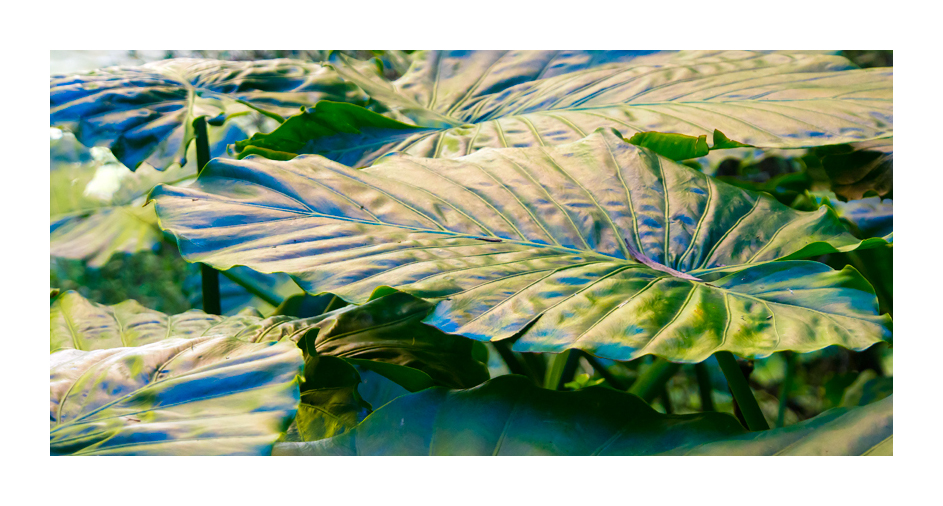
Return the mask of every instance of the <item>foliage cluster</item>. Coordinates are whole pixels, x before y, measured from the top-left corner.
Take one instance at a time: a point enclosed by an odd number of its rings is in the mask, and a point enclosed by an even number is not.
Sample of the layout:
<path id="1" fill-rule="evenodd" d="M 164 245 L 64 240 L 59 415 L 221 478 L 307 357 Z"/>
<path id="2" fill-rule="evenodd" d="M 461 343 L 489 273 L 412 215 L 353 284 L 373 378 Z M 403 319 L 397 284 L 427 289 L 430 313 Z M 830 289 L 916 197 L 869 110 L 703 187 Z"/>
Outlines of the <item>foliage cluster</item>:
<path id="1" fill-rule="evenodd" d="M 289 54 L 199 54 L 51 78 L 51 454 L 505 455 L 801 454 L 887 455 L 892 453 L 892 72 L 889 53 L 734 51 L 308 51 Z"/>

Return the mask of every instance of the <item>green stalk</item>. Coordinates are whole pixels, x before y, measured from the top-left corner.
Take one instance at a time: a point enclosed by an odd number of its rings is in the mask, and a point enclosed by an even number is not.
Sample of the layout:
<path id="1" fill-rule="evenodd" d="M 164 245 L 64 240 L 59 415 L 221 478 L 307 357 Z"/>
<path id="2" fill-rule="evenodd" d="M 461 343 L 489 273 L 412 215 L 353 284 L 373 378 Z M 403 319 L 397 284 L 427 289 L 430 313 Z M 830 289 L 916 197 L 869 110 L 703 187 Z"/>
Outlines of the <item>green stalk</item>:
<path id="1" fill-rule="evenodd" d="M 577 368 L 579 359 L 579 352 L 576 350 L 567 350 L 552 357 L 552 364 L 546 375 L 545 380 L 544 388 L 555 390 L 563 389 L 563 385 L 573 380 L 573 377 Z"/>
<path id="2" fill-rule="evenodd" d="M 203 308 L 206 313 L 219 315 L 221 312 L 221 307 L 219 287 L 219 272 L 207 264 L 201 264 L 202 287 L 203 301 Z M 206 122 L 206 118 L 202 116 L 194 121 L 196 151 L 197 153 L 197 167 L 199 173 L 210 160 L 210 153 Z"/>
<path id="3" fill-rule="evenodd" d="M 784 378 L 779 395 L 779 404 L 776 425 L 777 429 L 783 427 L 788 403 L 788 396 L 791 389 L 793 379 L 795 370 L 795 363 L 796 359 L 794 354 L 790 352 L 785 352 L 786 365 Z"/>
<path id="4" fill-rule="evenodd" d="M 614 388 L 621 391 L 625 391 L 629 388 L 624 382 L 614 375 L 600 362 L 593 356 L 587 353 L 581 354 L 589 363 L 593 367 L 594 371 L 598 373 Z"/>
<path id="5" fill-rule="evenodd" d="M 765 419 L 740 367 L 732 353 L 725 351 L 721 351 L 714 354 L 726 378 L 731 392 L 743 416 L 748 429 L 752 431 L 769 430 L 769 426 Z"/>
<path id="6" fill-rule="evenodd" d="M 657 358 L 652 364 L 632 385 L 628 392 L 640 397 L 650 403 L 661 392 L 662 388 L 673 375 L 681 368 L 681 364 L 670 362 L 661 358 Z"/>
<path id="7" fill-rule="evenodd" d="M 498 352 L 512 374 L 516 374 L 531 378 L 529 371 L 528 371 L 513 353 L 505 342 L 501 341 L 492 341 L 492 344 Z"/>
<path id="8" fill-rule="evenodd" d="M 253 295 L 276 307 L 277 307 L 285 300 L 275 292 L 269 290 L 264 287 L 257 284 L 254 280 L 240 275 L 231 269 L 226 271 L 221 271 L 223 275 L 242 287 L 248 292 Z M 204 264 L 202 267 L 212 269 Z"/>
<path id="9" fill-rule="evenodd" d="M 701 362 L 694 365 L 695 374 L 698 384 L 701 403 L 701 411 L 715 411 L 715 409 L 712 397 L 712 388 L 709 371 L 705 363 Z"/>

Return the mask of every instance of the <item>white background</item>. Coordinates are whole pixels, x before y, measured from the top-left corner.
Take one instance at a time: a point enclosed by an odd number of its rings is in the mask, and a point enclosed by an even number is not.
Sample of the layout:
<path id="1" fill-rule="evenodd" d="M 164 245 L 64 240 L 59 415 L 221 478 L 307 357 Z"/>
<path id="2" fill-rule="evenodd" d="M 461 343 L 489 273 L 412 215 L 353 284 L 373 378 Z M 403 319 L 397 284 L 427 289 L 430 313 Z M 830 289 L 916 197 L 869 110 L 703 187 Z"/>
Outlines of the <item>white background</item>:
<path id="1" fill-rule="evenodd" d="M 591 1 L 518 3 L 509 1 L 427 2 L 219 2 L 128 0 L 117 2 L 7 2 L 3 10 L 2 89 L 2 181 L 0 188 L 2 330 L 0 344 L 4 504 L 89 503 L 177 506 L 183 504 L 445 504 L 596 505 L 603 504 L 824 504 L 828 502 L 924 504 L 938 501 L 943 349 L 941 280 L 943 173 L 941 93 L 940 15 L 935 3 L 794 1 L 784 2 Z M 109 49 L 116 49 L 716 49 L 894 49 L 896 119 L 895 260 L 895 456 L 890 458 L 501 458 L 307 458 L 50 458 L 43 421 L 46 412 L 48 209 L 46 89 L 52 49 Z"/>

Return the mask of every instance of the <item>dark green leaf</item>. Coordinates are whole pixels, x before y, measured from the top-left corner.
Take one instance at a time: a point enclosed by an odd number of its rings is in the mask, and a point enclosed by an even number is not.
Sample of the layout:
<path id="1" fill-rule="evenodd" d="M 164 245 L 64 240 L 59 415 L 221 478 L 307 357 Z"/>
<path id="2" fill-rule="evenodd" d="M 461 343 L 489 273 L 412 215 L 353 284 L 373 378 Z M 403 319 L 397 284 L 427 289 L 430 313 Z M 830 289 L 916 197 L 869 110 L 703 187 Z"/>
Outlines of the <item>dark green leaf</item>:
<path id="1" fill-rule="evenodd" d="M 499 340 L 519 334 L 514 351 L 556 352 L 575 347 L 601 357 L 623 360 L 654 353 L 674 361 L 699 361 L 722 349 L 753 358 L 782 350 L 810 351 L 834 344 L 860 350 L 890 335 L 890 317 L 878 315 L 874 291 L 852 267 L 836 271 L 816 262 L 775 262 L 885 244 L 882 239 L 856 240 L 829 209 L 800 213 L 769 197 L 732 187 L 602 131 L 576 143 L 552 148 L 485 150 L 458 160 L 434 160 L 392 155 L 370 169 L 355 170 L 313 155 L 282 163 L 258 158 L 212 161 L 191 188 L 159 187 L 153 191 L 162 225 L 175 234 L 184 257 L 223 269 L 242 264 L 263 272 L 289 272 L 308 293 L 330 292 L 357 304 L 366 303 L 378 287 L 390 287 L 440 302 L 425 322 L 444 331 L 481 340 Z"/>
<path id="2" fill-rule="evenodd" d="M 473 357 L 473 341 L 446 334 L 435 328 L 421 323 L 433 308 L 432 304 L 404 293 L 394 293 L 370 301 L 362 306 L 349 306 L 327 314 L 322 322 L 310 324 L 320 330 L 306 334 L 304 346 L 309 353 L 342 357 L 385 376 L 413 392 L 435 384 L 467 388 L 488 380 L 487 366 Z M 366 361 L 378 362 L 367 365 Z"/>
<path id="3" fill-rule="evenodd" d="M 822 162 L 832 184 L 832 191 L 846 200 L 863 199 L 869 192 L 880 196 L 888 195 L 892 191 L 893 175 L 892 169 L 893 161 L 893 137 L 851 144 L 845 150 L 823 155 Z"/>
<path id="4" fill-rule="evenodd" d="M 689 415 L 665 415 L 657 412 L 636 396 L 601 387 L 591 387 L 574 392 L 561 392 L 537 388 L 528 379 L 518 376 L 502 376 L 471 390 L 448 390 L 438 387 L 398 398 L 371 414 L 357 427 L 341 436 L 313 443 L 277 445 L 274 454 L 333 455 L 645 455 L 668 454 L 773 455 L 840 455 L 891 454 L 892 402 L 890 398 L 862 408 L 831 410 L 813 419 L 782 429 L 749 433 L 730 415 L 712 412 Z"/>
<path id="5" fill-rule="evenodd" d="M 355 368 L 341 359 L 326 356 L 308 355 L 305 360 L 305 379 L 301 387 L 301 400 L 295 422 L 301 441 L 315 441 L 339 435 L 354 427 L 370 413 L 373 408 L 359 396 L 358 389 L 361 379 Z"/>

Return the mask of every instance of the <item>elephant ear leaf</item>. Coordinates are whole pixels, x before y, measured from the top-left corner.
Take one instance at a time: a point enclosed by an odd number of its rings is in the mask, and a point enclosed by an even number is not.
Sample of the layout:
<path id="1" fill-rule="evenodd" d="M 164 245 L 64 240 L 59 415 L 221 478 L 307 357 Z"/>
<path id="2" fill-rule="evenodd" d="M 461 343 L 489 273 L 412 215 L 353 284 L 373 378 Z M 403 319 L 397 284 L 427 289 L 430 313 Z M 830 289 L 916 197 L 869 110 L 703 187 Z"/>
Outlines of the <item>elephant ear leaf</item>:
<path id="1" fill-rule="evenodd" d="M 364 166 L 392 151 L 428 158 L 455 158 L 486 148 L 546 146 L 575 141 L 600 128 L 616 129 L 629 139 L 638 133 L 661 133 L 692 138 L 691 149 L 668 157 L 682 159 L 707 147 L 697 139 L 713 137 L 716 149 L 747 145 L 763 148 L 803 148 L 866 141 L 893 134 L 892 68 L 859 69 L 846 58 L 825 54 L 734 51 L 660 53 L 613 60 L 601 65 L 555 66 L 553 52 L 491 51 L 431 51 L 418 54 L 408 72 L 392 83 L 354 62 L 333 64 L 339 74 L 364 89 L 373 99 L 388 108 L 386 124 L 365 109 L 341 128 L 324 128 L 330 117 L 316 106 L 269 134 L 260 134 L 236 144 L 242 155 L 265 154 L 267 148 L 281 160 L 299 154 L 319 154 L 350 166 Z"/>
<path id="2" fill-rule="evenodd" d="M 891 335 L 890 316 L 880 316 L 873 289 L 852 266 L 836 272 L 824 264 L 794 259 L 887 244 L 883 239 L 856 240 L 829 208 L 801 213 L 766 195 L 739 189 L 626 142 L 604 129 L 579 142 L 550 148 L 486 150 L 455 160 L 389 156 L 373 167 L 357 171 L 316 155 L 278 162 L 255 157 L 239 160 L 213 160 L 190 188 L 160 186 L 152 192 L 163 227 L 177 235 L 182 254 L 191 262 L 204 262 L 222 270 L 241 264 L 262 272 L 288 272 L 311 295 L 329 291 L 355 304 L 366 304 L 381 286 L 439 303 L 424 322 L 445 332 L 485 341 L 516 337 L 514 352 L 558 352 L 575 347 L 600 357 L 625 360 L 652 353 L 674 361 L 697 362 L 722 349 L 753 358 L 784 350 L 810 351 L 834 344 L 860 350 Z"/>
<path id="3" fill-rule="evenodd" d="M 274 453 L 278 455 L 655 455 L 713 454 L 718 455 L 875 455 L 892 453 L 892 399 L 888 398 L 864 407 L 851 409 L 839 408 L 787 428 L 748 433 L 731 415 L 714 412 L 685 415 L 667 415 L 657 412 L 636 396 L 602 387 L 591 387 L 570 393 L 538 388 L 522 376 L 501 376 L 471 390 L 448 390 L 438 387 L 399 397 L 374 412 L 355 428 L 337 437 L 311 443 L 277 444 Z"/>
<path id="4" fill-rule="evenodd" d="M 303 366 L 302 353 L 292 342 L 271 342 L 253 343 L 223 335 L 193 338 L 172 338 L 136 347 L 125 347 L 91 351 L 63 350 L 50 355 L 50 454 L 55 455 L 267 455 L 295 415 L 299 399 L 299 379 Z"/>
<path id="5" fill-rule="evenodd" d="M 287 59 L 241 62 L 195 59 L 170 59 L 133 67 L 112 67 L 81 74 L 52 76 L 50 80 L 50 118 L 53 126 L 62 126 L 74 132 L 80 141 L 89 146 L 97 145 L 108 146 L 121 162 L 133 170 L 145 162 L 161 170 L 175 162 L 185 164 L 187 148 L 194 136 L 193 120 L 205 116 L 211 125 L 220 125 L 230 117 L 255 111 L 281 122 L 284 117 L 297 113 L 300 107 L 313 105 L 320 100 L 364 102 L 366 98 L 356 85 L 345 82 L 331 70 L 317 64 Z"/>

